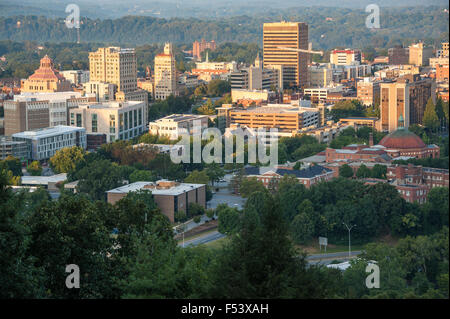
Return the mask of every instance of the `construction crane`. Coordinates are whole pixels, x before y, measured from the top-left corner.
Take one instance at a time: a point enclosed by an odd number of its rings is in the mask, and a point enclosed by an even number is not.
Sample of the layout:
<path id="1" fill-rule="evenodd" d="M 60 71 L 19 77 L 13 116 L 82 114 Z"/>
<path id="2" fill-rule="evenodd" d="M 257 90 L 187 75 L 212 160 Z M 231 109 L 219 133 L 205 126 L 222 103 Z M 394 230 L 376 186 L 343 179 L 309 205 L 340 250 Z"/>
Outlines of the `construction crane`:
<path id="1" fill-rule="evenodd" d="M 311 50 L 299 49 L 284 47 L 277 47 L 277 49 L 285 50 L 290 51 L 305 53 L 312 54 L 321 54 L 319 55 L 323 56 L 323 51 L 315 51 Z"/>

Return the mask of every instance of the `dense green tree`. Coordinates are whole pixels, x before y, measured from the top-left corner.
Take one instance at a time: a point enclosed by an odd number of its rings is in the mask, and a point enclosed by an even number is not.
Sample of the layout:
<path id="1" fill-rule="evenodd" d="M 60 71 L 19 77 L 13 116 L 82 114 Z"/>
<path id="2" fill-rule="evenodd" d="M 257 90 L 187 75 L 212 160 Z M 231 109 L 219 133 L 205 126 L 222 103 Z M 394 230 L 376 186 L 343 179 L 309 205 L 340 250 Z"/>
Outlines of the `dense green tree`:
<path id="1" fill-rule="evenodd" d="M 436 112 L 436 108 L 431 98 L 431 96 L 428 101 L 424 112 L 423 119 L 423 124 L 428 128 L 433 131 L 435 131 L 439 126 L 439 120 L 438 116 Z"/>
<path id="2" fill-rule="evenodd" d="M 366 166 L 367 165 L 361 164 L 356 173 L 356 176 L 359 178 L 367 178 L 371 176 L 371 170 Z"/>
<path id="3" fill-rule="evenodd" d="M 50 158 L 49 162 L 54 172 L 59 173 L 68 173 L 74 171 L 79 164 L 84 161 L 85 151 L 82 147 L 75 146 L 63 148 L 57 151 L 56 151 L 55 155 Z"/>
<path id="4" fill-rule="evenodd" d="M 262 182 L 256 179 L 258 178 L 255 177 L 250 177 L 248 178 L 244 178 L 241 183 L 239 190 L 242 197 L 246 198 L 250 196 L 253 192 L 259 191 L 266 192 L 267 190 L 264 186 Z"/>
<path id="5" fill-rule="evenodd" d="M 114 164 L 107 160 L 98 160 L 90 163 L 76 173 L 76 177 L 79 181 L 77 188 L 79 192 L 87 194 L 93 199 L 100 200 L 106 200 L 106 191 L 116 188 L 123 185 L 123 177 L 120 169 L 118 165 Z"/>
<path id="6" fill-rule="evenodd" d="M 151 171 L 145 170 L 134 170 L 129 176 L 129 182 L 132 183 L 140 181 L 149 181 L 153 182 L 157 180 L 157 177 L 155 173 Z"/>
<path id="7" fill-rule="evenodd" d="M 41 164 L 37 161 L 33 161 L 32 163 L 27 166 L 27 172 L 31 174 L 33 176 L 40 176 L 42 173 L 42 168 Z"/>
<path id="8" fill-rule="evenodd" d="M 349 178 L 353 177 L 354 175 L 353 169 L 347 164 L 344 164 L 339 167 L 339 175 L 340 177 Z"/>
<path id="9" fill-rule="evenodd" d="M 0 287 L 0 299 L 19 298 L 41 298 L 45 296 L 45 292 L 43 284 L 44 276 L 42 269 L 34 265 L 36 258 L 28 252 L 32 240 L 29 234 L 29 228 L 25 225 L 23 216 L 20 213 L 24 203 L 24 193 L 19 196 L 15 195 L 9 187 L 9 177 L 5 175 L 6 170 L 0 170 L 0 270 Z"/>

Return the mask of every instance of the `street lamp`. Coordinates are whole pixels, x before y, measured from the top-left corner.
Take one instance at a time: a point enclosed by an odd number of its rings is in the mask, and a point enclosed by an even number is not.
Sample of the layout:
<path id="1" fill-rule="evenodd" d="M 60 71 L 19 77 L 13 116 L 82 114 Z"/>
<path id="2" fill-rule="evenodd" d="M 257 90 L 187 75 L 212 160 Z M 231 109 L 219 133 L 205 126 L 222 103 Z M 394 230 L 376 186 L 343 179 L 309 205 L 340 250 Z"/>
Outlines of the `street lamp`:
<path id="1" fill-rule="evenodd" d="M 356 226 L 356 224 L 351 226 L 352 227 L 346 226 L 348 225 L 343 222 L 342 224 L 345 225 L 348 231 L 349 245 L 349 259 L 351 256 L 351 242 L 350 233 L 352 228 Z"/>

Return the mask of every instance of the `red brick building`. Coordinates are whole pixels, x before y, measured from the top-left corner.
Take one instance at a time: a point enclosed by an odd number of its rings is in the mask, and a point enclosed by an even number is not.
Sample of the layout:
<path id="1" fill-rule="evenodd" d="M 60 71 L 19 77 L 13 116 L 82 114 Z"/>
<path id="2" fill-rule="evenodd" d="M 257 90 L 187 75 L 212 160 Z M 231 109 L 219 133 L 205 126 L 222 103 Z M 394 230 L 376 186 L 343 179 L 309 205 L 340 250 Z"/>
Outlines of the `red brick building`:
<path id="1" fill-rule="evenodd" d="M 259 167 L 249 167 L 245 168 L 245 172 L 248 177 L 255 177 L 264 184 L 265 187 L 268 187 L 271 180 L 274 179 L 278 180 L 287 175 L 294 175 L 299 181 L 303 185 L 308 188 L 317 183 L 330 180 L 334 177 L 332 170 L 319 165 L 311 165 L 310 167 L 303 169 L 299 170 L 280 168 L 275 169 L 275 171 L 268 171 L 262 174 Z"/>
<path id="2" fill-rule="evenodd" d="M 207 49 L 209 49 L 213 51 L 216 49 L 216 44 L 214 40 L 208 42 L 203 39 L 199 42 L 200 41 L 195 41 L 193 44 L 193 58 L 196 59 L 201 59 L 201 53 Z"/>
<path id="3" fill-rule="evenodd" d="M 427 168 L 429 167 L 416 166 L 412 164 L 407 165 L 398 165 L 392 166 L 387 168 L 387 177 L 390 181 L 394 179 L 403 181 L 404 183 L 425 185 L 430 188 L 437 187 L 449 187 L 449 169 Z"/>
<path id="4" fill-rule="evenodd" d="M 386 136 L 380 141 L 379 145 L 384 146 L 387 151 L 398 151 L 400 156 L 406 156 L 418 158 L 429 158 L 427 157 L 438 158 L 440 155 L 440 148 L 436 145 L 432 144 L 427 146 L 418 136 L 411 132 L 407 128 L 401 127 Z"/>

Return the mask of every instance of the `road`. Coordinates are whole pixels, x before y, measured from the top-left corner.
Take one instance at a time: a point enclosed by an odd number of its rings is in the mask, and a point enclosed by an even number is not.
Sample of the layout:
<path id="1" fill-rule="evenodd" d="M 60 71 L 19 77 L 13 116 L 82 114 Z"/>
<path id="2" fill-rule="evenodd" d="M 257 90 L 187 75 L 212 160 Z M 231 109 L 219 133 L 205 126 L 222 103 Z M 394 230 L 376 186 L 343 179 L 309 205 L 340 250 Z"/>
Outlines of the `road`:
<path id="1" fill-rule="evenodd" d="M 351 256 L 349 259 L 348 252 L 340 252 L 324 254 L 319 254 L 309 255 L 305 258 L 308 262 L 308 264 L 322 265 L 326 265 L 330 264 L 333 260 L 339 260 L 343 262 L 355 257 L 363 252 L 361 251 L 353 251 L 351 252 Z"/>
<path id="2" fill-rule="evenodd" d="M 187 241 L 184 242 L 184 247 L 196 246 L 208 243 L 217 240 L 221 238 L 226 237 L 226 235 L 222 234 L 217 231 L 215 231 L 202 236 L 198 237 L 194 239 Z M 178 242 L 178 246 L 183 247 L 183 241 Z"/>

